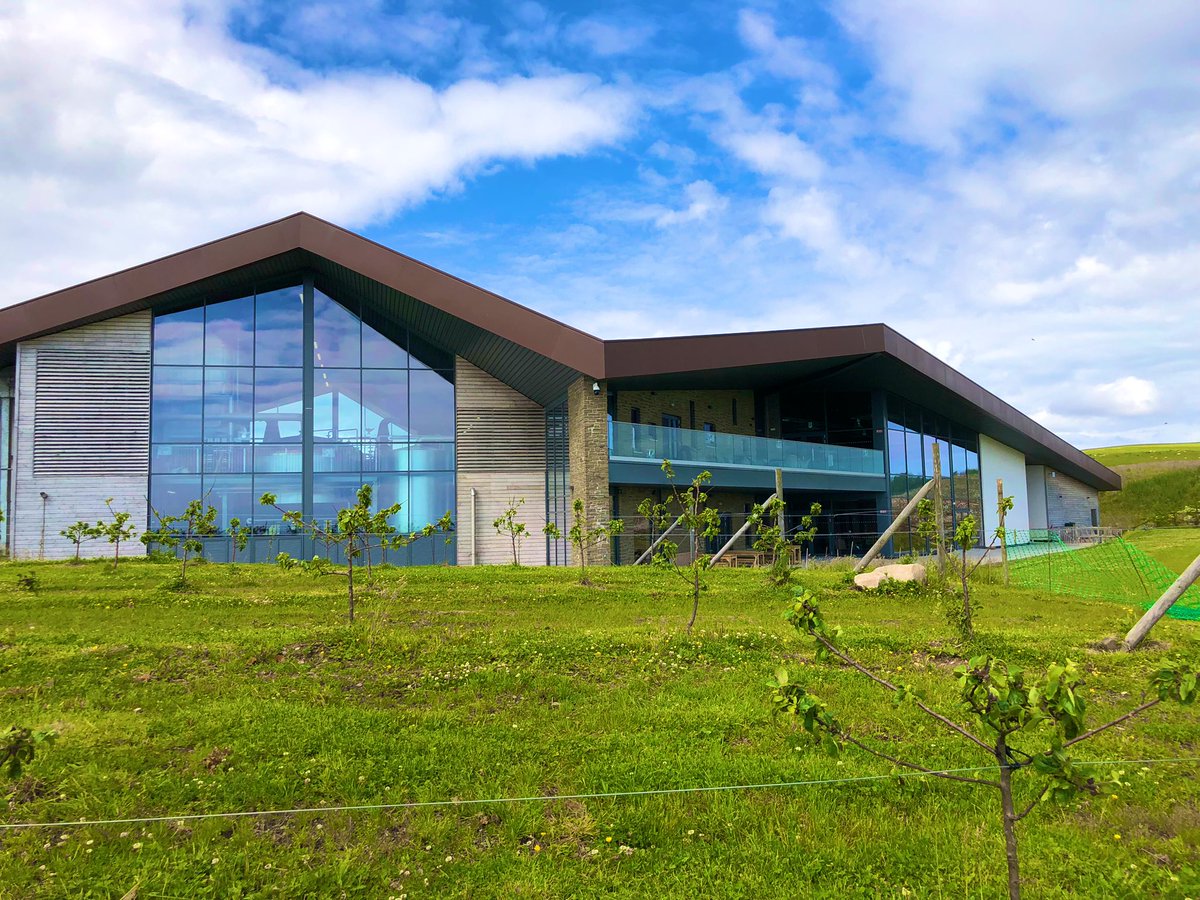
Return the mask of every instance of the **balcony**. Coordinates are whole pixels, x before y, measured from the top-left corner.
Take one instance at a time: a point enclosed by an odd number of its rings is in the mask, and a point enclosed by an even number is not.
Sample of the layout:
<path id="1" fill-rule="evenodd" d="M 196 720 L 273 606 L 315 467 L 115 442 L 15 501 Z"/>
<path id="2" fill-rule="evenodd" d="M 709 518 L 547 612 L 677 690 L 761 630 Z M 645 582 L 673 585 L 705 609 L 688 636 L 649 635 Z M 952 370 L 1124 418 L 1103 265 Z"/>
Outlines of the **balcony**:
<path id="1" fill-rule="evenodd" d="M 873 450 L 641 424 L 611 422 L 609 426 L 610 481 L 614 483 L 652 484 L 661 480 L 661 473 L 656 478 L 649 471 L 658 469 L 664 459 L 670 459 L 681 481 L 704 469 L 712 472 L 714 487 L 762 488 L 774 486 L 774 469 L 783 469 L 786 489 L 824 489 L 878 492 L 885 490 L 883 452 Z"/>

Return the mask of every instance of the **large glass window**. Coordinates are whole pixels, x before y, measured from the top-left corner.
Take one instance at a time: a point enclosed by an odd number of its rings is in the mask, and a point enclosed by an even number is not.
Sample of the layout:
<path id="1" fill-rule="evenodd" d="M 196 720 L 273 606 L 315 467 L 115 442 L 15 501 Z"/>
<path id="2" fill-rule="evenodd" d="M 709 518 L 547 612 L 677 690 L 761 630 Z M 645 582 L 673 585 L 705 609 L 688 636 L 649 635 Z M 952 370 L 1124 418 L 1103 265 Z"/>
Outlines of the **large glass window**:
<path id="1" fill-rule="evenodd" d="M 377 508 L 402 503 L 394 525 L 412 531 L 454 509 L 454 391 L 451 355 L 414 340 L 403 323 L 390 322 L 373 312 L 369 325 L 361 320 L 358 303 L 344 303 L 316 289 L 310 309 L 305 307 L 303 287 L 291 286 L 155 316 L 150 499 L 156 511 L 176 515 L 193 499 L 203 498 L 218 510 L 218 525 L 224 530 L 234 516 L 250 526 L 255 536 L 250 558 L 267 559 L 290 544 L 282 540 L 291 530 L 278 511 L 261 506 L 256 499 L 267 491 L 276 495 L 279 505 L 327 522 L 353 500 L 364 482 L 373 485 Z M 454 556 L 439 538 L 389 561 L 446 561 Z M 312 329 L 312 348 L 304 349 L 306 321 Z M 306 397 L 306 370 L 312 386 Z M 304 552 L 322 552 L 319 544 Z"/>
<path id="2" fill-rule="evenodd" d="M 950 536 L 961 519 L 970 514 L 980 521 L 981 495 L 976 433 L 894 395 L 889 395 L 887 457 L 892 513 L 897 515 L 925 482 L 933 476 L 932 463 L 934 442 L 940 444 L 941 469 L 944 482 L 944 527 Z M 898 552 L 925 552 L 926 548 L 918 546 L 914 523 L 911 519 L 893 539 L 893 548 Z"/>

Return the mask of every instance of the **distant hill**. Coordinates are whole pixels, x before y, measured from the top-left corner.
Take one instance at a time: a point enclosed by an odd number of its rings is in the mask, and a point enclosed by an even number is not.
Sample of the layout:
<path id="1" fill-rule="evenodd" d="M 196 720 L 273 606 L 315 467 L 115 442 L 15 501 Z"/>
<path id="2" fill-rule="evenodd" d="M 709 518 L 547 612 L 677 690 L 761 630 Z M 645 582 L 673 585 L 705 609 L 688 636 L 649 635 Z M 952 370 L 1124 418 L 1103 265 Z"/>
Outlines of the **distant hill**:
<path id="1" fill-rule="evenodd" d="M 1120 474 L 1124 484 L 1122 492 L 1100 494 L 1101 524 L 1127 528 L 1145 524 L 1180 524 L 1174 517 L 1185 507 L 1200 508 L 1200 443 L 1181 444 L 1148 444 L 1100 448 L 1086 451 L 1089 455 Z"/>

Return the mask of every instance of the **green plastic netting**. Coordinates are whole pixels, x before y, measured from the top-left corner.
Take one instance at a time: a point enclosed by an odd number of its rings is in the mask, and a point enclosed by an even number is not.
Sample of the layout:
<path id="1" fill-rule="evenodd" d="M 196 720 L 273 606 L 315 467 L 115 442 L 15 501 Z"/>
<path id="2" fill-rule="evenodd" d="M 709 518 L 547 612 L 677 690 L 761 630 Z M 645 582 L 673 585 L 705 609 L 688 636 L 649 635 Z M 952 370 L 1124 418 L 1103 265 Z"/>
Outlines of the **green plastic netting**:
<path id="1" fill-rule="evenodd" d="M 1020 586 L 1093 599 L 1108 600 L 1148 608 L 1179 576 L 1120 536 L 1084 545 L 1066 545 L 1057 533 L 1049 531 L 1011 532 L 1008 550 L 1010 582 Z M 1177 619 L 1200 620 L 1200 583 L 1190 587 L 1166 614 Z"/>

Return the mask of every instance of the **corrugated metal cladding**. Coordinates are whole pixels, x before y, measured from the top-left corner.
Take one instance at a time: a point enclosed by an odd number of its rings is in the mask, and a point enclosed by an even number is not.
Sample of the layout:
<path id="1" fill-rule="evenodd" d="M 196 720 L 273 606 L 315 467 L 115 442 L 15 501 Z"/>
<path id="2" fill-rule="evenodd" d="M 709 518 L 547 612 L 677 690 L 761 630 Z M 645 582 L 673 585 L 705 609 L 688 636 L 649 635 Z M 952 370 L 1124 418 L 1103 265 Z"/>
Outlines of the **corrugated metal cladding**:
<path id="1" fill-rule="evenodd" d="M 459 472 L 531 472 L 544 473 L 546 459 L 545 436 L 545 412 L 542 406 L 518 394 L 487 373 L 461 358 L 456 365 L 455 403 L 456 409 L 456 467 Z"/>
<path id="2" fill-rule="evenodd" d="M 431 343 L 464 358 L 537 403 L 544 405 L 563 395 L 570 383 L 580 376 L 575 370 L 518 345 L 344 267 L 319 258 L 313 258 L 312 264 L 317 273 L 316 286 L 332 296 L 355 297 L 397 321 L 406 322 L 412 330 Z"/>
<path id="3" fill-rule="evenodd" d="M 144 475 L 148 466 L 150 387 L 150 353 L 134 351 L 106 352 L 95 350 L 38 348 L 36 358 L 36 386 L 34 400 L 33 459 L 34 475 Z"/>

